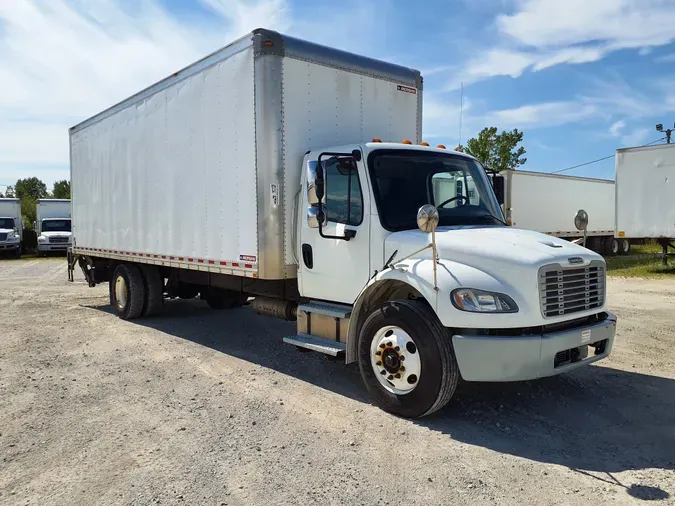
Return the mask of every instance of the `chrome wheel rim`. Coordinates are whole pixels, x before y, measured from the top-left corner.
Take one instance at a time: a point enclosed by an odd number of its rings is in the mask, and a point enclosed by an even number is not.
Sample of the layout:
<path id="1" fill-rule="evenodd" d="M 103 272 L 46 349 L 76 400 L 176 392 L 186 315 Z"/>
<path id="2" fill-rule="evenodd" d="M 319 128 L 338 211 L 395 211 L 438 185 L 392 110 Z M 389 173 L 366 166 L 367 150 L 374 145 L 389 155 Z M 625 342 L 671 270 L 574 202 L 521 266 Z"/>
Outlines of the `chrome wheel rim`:
<path id="1" fill-rule="evenodd" d="M 128 293 L 127 286 L 126 282 L 122 276 L 118 276 L 115 282 L 115 297 L 117 306 L 119 310 L 123 310 L 127 306 Z"/>
<path id="2" fill-rule="evenodd" d="M 388 391 L 396 395 L 405 395 L 413 391 L 419 383 L 421 375 L 421 361 L 417 345 L 409 334 L 399 327 L 395 326 L 386 326 L 377 331 L 371 342 L 371 365 L 376 376 L 381 385 Z"/>

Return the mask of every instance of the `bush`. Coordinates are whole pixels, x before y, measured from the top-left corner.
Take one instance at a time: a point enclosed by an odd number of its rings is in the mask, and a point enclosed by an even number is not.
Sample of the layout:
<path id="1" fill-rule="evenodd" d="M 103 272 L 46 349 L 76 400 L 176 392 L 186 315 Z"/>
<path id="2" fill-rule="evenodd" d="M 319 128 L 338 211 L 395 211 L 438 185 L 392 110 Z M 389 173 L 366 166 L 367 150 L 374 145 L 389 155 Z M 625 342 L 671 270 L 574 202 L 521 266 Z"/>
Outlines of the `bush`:
<path id="1" fill-rule="evenodd" d="M 28 229 L 24 229 L 23 233 L 22 242 L 22 249 L 24 253 L 26 252 L 35 250 L 37 247 L 37 234 L 34 230 Z"/>

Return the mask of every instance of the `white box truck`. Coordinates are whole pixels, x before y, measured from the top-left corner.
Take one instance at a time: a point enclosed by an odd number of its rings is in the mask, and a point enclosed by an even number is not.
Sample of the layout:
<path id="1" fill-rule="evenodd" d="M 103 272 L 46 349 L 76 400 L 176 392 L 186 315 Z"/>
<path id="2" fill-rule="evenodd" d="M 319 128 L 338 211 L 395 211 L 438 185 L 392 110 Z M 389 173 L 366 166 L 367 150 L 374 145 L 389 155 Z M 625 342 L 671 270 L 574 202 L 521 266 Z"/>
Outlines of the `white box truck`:
<path id="1" fill-rule="evenodd" d="M 289 344 L 359 363 L 362 379 L 377 405 L 401 416 L 416 417 L 435 412 L 451 399 L 460 376 L 469 381 L 517 381 L 559 374 L 606 357 L 612 348 L 617 318 L 605 309 L 605 261 L 597 254 L 570 242 L 507 226 L 485 169 L 475 158 L 421 142 L 422 77 L 417 71 L 328 48 L 261 29 L 70 129 L 74 240 L 69 256 L 69 279 L 78 264 L 89 284 L 108 283 L 112 308 L 124 320 L 160 313 L 165 298 L 203 298 L 212 308 L 233 308 L 253 297 L 252 307 L 261 314 L 297 321 L 297 333 L 283 338 Z M 466 184 L 458 195 L 445 182 L 459 180 Z M 465 194 L 470 180 L 474 197 Z"/>
<path id="2" fill-rule="evenodd" d="M 35 229 L 37 234 L 37 255 L 42 256 L 51 252 L 58 252 L 65 253 L 72 244 L 71 217 L 71 201 L 68 199 L 39 199 L 36 203 L 36 210 L 37 220 L 35 225 Z"/>
<path id="3" fill-rule="evenodd" d="M 537 231 L 545 234 L 570 240 L 579 239 L 584 235 L 574 225 L 574 217 L 581 208 L 589 215 L 587 234 L 587 248 L 606 255 L 629 254 L 631 245 L 628 238 L 615 238 L 615 184 L 612 180 L 516 170 L 508 170 L 501 173 L 505 179 L 505 211 L 508 223 L 515 227 Z"/>
<path id="4" fill-rule="evenodd" d="M 10 255 L 20 259 L 21 255 L 21 242 L 23 234 L 23 223 L 20 199 L 16 198 L 0 198 L 0 255 Z"/>
<path id="5" fill-rule="evenodd" d="M 663 248 L 665 264 L 668 253 L 668 247 L 675 249 L 673 242 L 675 238 L 675 144 L 628 148 L 617 150 L 615 158 L 616 182 L 616 236 L 622 239 L 645 238 L 657 240 Z"/>

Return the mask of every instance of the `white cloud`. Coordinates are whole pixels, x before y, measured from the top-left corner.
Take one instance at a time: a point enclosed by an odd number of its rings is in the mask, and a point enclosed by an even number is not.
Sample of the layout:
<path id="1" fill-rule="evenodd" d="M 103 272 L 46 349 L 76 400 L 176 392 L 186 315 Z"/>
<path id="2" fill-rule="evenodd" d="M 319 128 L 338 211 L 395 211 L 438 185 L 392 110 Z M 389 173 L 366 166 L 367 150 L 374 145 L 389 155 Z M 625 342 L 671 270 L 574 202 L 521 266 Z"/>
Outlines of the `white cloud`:
<path id="1" fill-rule="evenodd" d="M 648 54 L 651 48 L 668 44 L 675 41 L 675 0 L 567 0 L 518 0 L 514 12 L 507 14 L 500 14 L 495 19 L 498 40 L 494 47 L 479 51 L 479 56 L 468 61 L 455 80 L 467 83 L 496 76 L 506 76 L 517 77 L 527 70 L 539 71 L 555 65 L 588 63 L 600 60 L 612 52 L 623 49 L 635 49 L 642 55 Z"/>
<path id="2" fill-rule="evenodd" d="M 614 137 L 619 137 L 622 131 L 625 129 L 626 125 L 625 121 L 621 120 L 619 120 L 612 124 L 609 129 L 609 133 Z"/>
<path id="3" fill-rule="evenodd" d="M 675 52 L 670 54 L 665 55 L 655 58 L 654 61 L 660 63 L 670 63 L 675 62 Z"/>
<path id="4" fill-rule="evenodd" d="M 601 111 L 593 104 L 583 104 L 573 101 L 560 101 L 558 102 L 548 102 L 526 105 L 511 109 L 494 111 L 488 114 L 485 119 L 485 123 L 505 128 L 552 127 L 581 121 L 601 115 Z"/>

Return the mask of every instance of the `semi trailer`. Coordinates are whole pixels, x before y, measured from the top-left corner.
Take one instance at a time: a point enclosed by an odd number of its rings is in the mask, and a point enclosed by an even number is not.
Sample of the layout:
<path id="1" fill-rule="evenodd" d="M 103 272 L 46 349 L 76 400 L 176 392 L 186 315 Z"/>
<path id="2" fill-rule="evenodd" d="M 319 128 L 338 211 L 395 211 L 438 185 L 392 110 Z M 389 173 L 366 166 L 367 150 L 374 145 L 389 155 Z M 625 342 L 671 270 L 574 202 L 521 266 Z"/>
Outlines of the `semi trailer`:
<path id="1" fill-rule="evenodd" d="M 664 263 L 668 262 L 669 248 L 675 249 L 675 144 L 618 149 L 615 156 L 616 184 L 616 236 L 622 240 L 631 240 L 635 238 L 645 238 L 657 241 L 662 246 Z"/>
<path id="2" fill-rule="evenodd" d="M 574 227 L 573 218 L 579 209 L 584 209 L 589 217 L 586 247 L 604 255 L 629 254 L 632 242 L 643 238 L 617 237 L 615 233 L 615 184 L 613 180 L 515 170 L 507 170 L 500 173 L 505 179 L 505 212 L 508 223 L 512 226 L 536 231 L 553 236 L 573 240 L 581 238 L 580 232 Z"/>
<path id="3" fill-rule="evenodd" d="M 36 203 L 36 210 L 37 220 L 34 227 L 37 233 L 37 255 L 42 256 L 51 252 L 57 252 L 66 253 L 71 244 L 72 239 L 71 208 L 71 201 L 68 199 L 38 199 Z"/>
<path id="4" fill-rule="evenodd" d="M 0 198 L 0 254 L 5 255 L 10 255 L 20 259 L 22 250 L 21 244 L 23 228 L 23 223 L 20 199 L 16 198 Z"/>
<path id="5" fill-rule="evenodd" d="M 70 281 L 79 265 L 89 285 L 107 284 L 112 307 L 118 316 L 128 320 L 159 315 L 167 299 L 198 297 L 217 310 L 238 307 L 250 300 L 256 313 L 297 322 L 295 332 L 282 338 L 289 345 L 358 363 L 364 384 L 377 406 L 401 416 L 418 417 L 433 413 L 451 400 L 460 377 L 467 381 L 519 381 L 560 374 L 607 357 L 612 349 L 617 318 L 606 309 L 605 261 L 598 254 L 562 239 L 506 226 L 499 201 L 504 179 L 490 177 L 475 158 L 422 141 L 422 79 L 420 72 L 260 29 L 70 129 L 73 241 L 68 259 Z"/>

